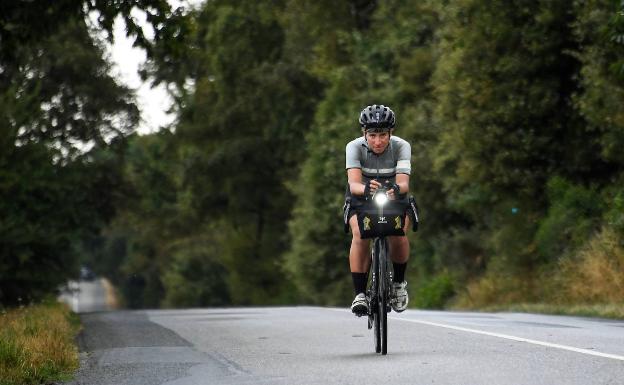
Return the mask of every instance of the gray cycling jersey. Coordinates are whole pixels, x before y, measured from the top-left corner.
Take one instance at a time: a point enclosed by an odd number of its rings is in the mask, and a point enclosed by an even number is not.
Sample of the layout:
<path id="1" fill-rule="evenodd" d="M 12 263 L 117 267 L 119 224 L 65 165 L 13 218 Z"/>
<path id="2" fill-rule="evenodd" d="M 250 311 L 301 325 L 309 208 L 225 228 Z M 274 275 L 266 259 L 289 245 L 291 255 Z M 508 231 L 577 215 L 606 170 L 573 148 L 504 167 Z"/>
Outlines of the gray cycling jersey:
<path id="1" fill-rule="evenodd" d="M 393 179 L 397 173 L 410 174 L 411 170 L 411 147 L 408 142 L 396 136 L 391 136 L 389 145 L 383 153 L 379 155 L 374 154 L 372 150 L 369 150 L 366 141 L 363 136 L 348 143 L 346 147 L 346 169 L 355 168 L 360 168 L 362 171 L 364 182 L 378 177 L 385 179 Z"/>

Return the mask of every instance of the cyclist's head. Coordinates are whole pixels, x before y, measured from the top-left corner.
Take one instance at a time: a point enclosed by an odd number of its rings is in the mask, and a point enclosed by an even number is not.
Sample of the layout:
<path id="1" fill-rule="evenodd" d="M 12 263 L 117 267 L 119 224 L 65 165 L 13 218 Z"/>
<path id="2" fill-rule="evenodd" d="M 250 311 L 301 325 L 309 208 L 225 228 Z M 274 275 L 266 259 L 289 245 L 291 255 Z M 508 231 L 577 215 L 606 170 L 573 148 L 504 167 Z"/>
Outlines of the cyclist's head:
<path id="1" fill-rule="evenodd" d="M 395 114 L 389 107 L 382 105 L 371 105 L 364 108 L 360 113 L 359 122 L 362 128 L 366 132 L 390 132 L 395 126 Z"/>

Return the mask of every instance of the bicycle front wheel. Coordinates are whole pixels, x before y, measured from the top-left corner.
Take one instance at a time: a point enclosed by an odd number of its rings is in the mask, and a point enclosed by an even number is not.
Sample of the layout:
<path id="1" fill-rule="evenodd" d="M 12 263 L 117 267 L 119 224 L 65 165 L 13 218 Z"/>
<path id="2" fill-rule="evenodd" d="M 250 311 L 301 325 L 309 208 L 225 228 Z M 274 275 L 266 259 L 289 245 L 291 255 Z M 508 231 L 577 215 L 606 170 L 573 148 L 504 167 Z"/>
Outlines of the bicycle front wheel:
<path id="1" fill-rule="evenodd" d="M 379 240 L 378 255 L 378 268 L 377 272 L 378 278 L 378 291 L 377 295 L 378 299 L 378 303 L 377 312 L 380 326 L 381 354 L 386 356 L 387 352 L 388 328 L 387 318 L 388 296 L 388 292 L 389 288 L 386 280 L 387 274 L 387 244 L 385 240 Z"/>
<path id="2" fill-rule="evenodd" d="M 379 266 L 379 251 L 378 242 L 375 242 L 372 252 L 372 270 L 373 274 L 371 288 L 371 296 L 370 306 L 371 306 L 369 322 L 371 322 L 374 330 L 374 344 L 376 353 L 381 353 L 382 349 L 382 343 L 381 320 L 380 313 L 378 310 L 381 306 L 379 299 L 379 272 L 378 274 Z"/>

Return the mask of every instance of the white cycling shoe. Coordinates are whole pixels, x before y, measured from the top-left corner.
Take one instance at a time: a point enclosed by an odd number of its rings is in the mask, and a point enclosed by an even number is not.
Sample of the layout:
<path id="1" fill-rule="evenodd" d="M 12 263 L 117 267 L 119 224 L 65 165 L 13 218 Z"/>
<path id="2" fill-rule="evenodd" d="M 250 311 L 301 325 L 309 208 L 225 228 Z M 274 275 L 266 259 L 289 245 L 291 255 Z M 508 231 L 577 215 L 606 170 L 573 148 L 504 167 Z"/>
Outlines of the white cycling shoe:
<path id="1" fill-rule="evenodd" d="M 351 306 L 351 310 L 355 315 L 359 317 L 363 316 L 368 315 L 368 302 L 364 293 L 360 293 L 355 296 Z"/>
<path id="2" fill-rule="evenodd" d="M 394 294 L 391 303 L 392 308 L 395 312 L 399 313 L 404 311 L 407 307 L 409 300 L 407 289 L 407 283 L 408 282 L 404 281 L 400 283 L 396 282 L 393 283 L 393 292 Z"/>

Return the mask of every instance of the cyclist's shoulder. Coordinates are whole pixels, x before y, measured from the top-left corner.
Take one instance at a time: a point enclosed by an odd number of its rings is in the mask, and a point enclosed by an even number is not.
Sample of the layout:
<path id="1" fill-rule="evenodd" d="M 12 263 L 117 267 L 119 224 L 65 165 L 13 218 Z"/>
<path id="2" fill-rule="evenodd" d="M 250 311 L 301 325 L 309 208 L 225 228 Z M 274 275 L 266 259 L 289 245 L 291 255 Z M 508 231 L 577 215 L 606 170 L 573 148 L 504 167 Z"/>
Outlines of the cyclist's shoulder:
<path id="1" fill-rule="evenodd" d="M 360 150 L 362 147 L 362 145 L 366 145 L 366 143 L 363 137 L 362 136 L 357 138 L 356 138 L 353 140 L 349 142 L 348 142 L 346 146 L 347 150 L 351 149 L 354 150 Z"/>
<path id="2" fill-rule="evenodd" d="M 406 155 L 410 153 L 411 153 L 411 146 L 409 142 L 401 138 L 396 136 L 392 136 L 391 139 L 391 146 L 395 155 L 398 154 L 402 154 Z"/>
<path id="3" fill-rule="evenodd" d="M 393 135 L 390 138 L 394 146 L 396 143 L 396 145 L 403 146 L 403 145 L 410 146 L 410 143 L 404 139 L 400 137 Z"/>

